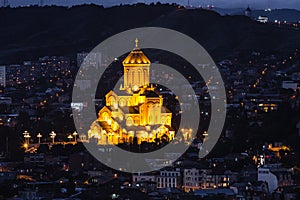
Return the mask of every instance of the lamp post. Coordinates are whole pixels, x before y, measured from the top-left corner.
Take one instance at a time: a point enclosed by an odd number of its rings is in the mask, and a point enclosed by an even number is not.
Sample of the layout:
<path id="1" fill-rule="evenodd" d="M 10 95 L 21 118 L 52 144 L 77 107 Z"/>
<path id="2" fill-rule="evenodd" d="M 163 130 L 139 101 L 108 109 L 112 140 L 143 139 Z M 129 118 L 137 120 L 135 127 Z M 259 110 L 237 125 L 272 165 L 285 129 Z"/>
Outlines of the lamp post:
<path id="1" fill-rule="evenodd" d="M 190 140 L 192 136 L 192 131 L 194 131 L 190 128 L 191 129 L 183 129 L 185 128 L 181 129 L 183 135 L 183 139 L 185 143 L 189 145 L 190 142 L 188 141 Z"/>
<path id="2" fill-rule="evenodd" d="M 52 138 L 52 143 L 55 143 L 54 138 L 55 140 L 56 134 L 53 130 L 50 134 L 49 133 L 51 140 Z"/>
<path id="3" fill-rule="evenodd" d="M 74 138 L 74 142 L 77 143 L 77 136 L 78 134 L 75 130 L 73 133 Z"/>
<path id="4" fill-rule="evenodd" d="M 25 142 L 28 146 L 29 144 L 29 138 L 31 137 L 29 132 L 25 131 L 23 134 L 25 139 Z"/>
<path id="5" fill-rule="evenodd" d="M 29 132 L 28 131 L 24 131 L 23 135 L 25 140 L 24 146 L 26 150 L 28 149 L 29 145 L 29 138 L 31 137 Z"/>
<path id="6" fill-rule="evenodd" d="M 72 134 L 71 136 L 70 134 L 67 138 L 69 139 L 69 141 L 70 143 L 73 138 Z"/>
<path id="7" fill-rule="evenodd" d="M 38 140 L 39 145 L 40 144 L 40 140 L 42 136 L 39 132 L 37 136 Z"/>

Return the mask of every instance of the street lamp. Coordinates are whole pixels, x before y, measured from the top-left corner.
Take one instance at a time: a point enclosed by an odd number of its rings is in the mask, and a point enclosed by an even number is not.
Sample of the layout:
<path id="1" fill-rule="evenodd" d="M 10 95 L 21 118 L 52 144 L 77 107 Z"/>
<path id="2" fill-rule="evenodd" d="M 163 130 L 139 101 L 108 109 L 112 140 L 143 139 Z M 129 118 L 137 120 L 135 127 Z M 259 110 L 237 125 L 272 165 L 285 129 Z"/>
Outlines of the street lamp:
<path id="1" fill-rule="evenodd" d="M 70 134 L 67 138 L 69 139 L 69 141 L 70 143 L 73 138 L 72 134 L 71 136 Z"/>
<path id="2" fill-rule="evenodd" d="M 76 138 L 78 134 L 75 130 L 73 133 L 74 138 L 74 142 L 77 143 L 77 138 Z"/>
<path id="3" fill-rule="evenodd" d="M 24 131 L 23 136 L 24 136 L 25 142 L 27 145 L 28 147 L 29 143 L 29 138 L 31 137 L 29 132 L 28 131 Z"/>
<path id="4" fill-rule="evenodd" d="M 28 131 L 24 131 L 23 135 L 25 140 L 25 142 L 23 146 L 26 150 L 27 152 L 29 145 L 29 138 L 31 137 L 29 132 Z"/>
<path id="5" fill-rule="evenodd" d="M 52 139 L 52 143 L 56 142 L 54 140 L 56 136 L 56 133 L 53 131 L 49 134 L 51 139 Z"/>
<path id="6" fill-rule="evenodd" d="M 40 140 L 42 136 L 39 132 L 37 136 L 38 140 L 39 145 L 40 144 Z"/>

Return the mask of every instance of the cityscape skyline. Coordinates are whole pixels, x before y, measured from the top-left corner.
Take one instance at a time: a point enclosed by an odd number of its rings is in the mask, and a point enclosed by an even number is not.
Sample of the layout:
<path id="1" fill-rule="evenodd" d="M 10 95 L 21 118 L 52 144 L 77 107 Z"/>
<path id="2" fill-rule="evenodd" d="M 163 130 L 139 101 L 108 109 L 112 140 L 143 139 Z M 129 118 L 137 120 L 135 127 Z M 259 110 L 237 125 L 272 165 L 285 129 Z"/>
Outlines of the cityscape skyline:
<path id="1" fill-rule="evenodd" d="M 286 8 L 291 9 L 295 9 L 300 10 L 300 3 L 296 0 L 289 0 L 285 1 L 277 0 L 261 0 L 263 1 L 255 0 L 235 0 L 231 1 L 219 0 L 184 0 L 186 1 L 178 0 L 128 0 L 124 1 L 120 0 L 114 0 L 110 1 L 104 0 L 78 0 L 74 1 L 62 0 L 28 0 L 24 1 L 18 0 L 7 0 L 0 3 L 2 7 L 4 2 L 12 7 L 24 6 L 35 5 L 49 5 L 66 6 L 70 6 L 86 4 L 93 4 L 102 5 L 105 7 L 109 7 L 122 4 L 126 4 L 145 3 L 147 4 L 159 2 L 164 3 L 176 3 L 182 5 L 187 5 L 189 4 L 195 7 L 211 5 L 222 8 L 244 8 L 249 6 L 255 9 L 264 9 L 268 8 L 277 9 L 284 9 Z"/>
<path id="2" fill-rule="evenodd" d="M 35 6 L 16 8 L 0 8 L 3 18 L 0 22 L 5 31 L 1 31 L 0 71 L 0 199 L 17 200 L 64 199 L 82 200 L 105 199 L 157 200 L 161 199 L 178 200 L 296 200 L 300 199 L 300 23 L 300 11 L 267 9 L 257 11 L 253 3 L 259 0 L 232 0 L 243 4 L 242 8 L 232 9 L 219 9 L 212 6 L 196 8 L 191 0 L 181 1 L 182 5 L 161 3 L 148 5 L 142 4 L 123 5 L 106 8 L 95 4 L 70 7 L 45 6 L 49 2 L 69 2 L 65 0 L 30 0 Z M 226 4 L 225 0 L 201 0 L 206 4 L 216 2 Z M 0 6 L 22 0 L 2 0 Z M 262 1 L 267 4 L 279 5 L 270 0 Z M 133 0 L 128 0 L 127 3 L 137 3 Z M 112 0 L 113 4 L 121 0 Z M 93 2 L 81 0 L 77 2 Z"/>

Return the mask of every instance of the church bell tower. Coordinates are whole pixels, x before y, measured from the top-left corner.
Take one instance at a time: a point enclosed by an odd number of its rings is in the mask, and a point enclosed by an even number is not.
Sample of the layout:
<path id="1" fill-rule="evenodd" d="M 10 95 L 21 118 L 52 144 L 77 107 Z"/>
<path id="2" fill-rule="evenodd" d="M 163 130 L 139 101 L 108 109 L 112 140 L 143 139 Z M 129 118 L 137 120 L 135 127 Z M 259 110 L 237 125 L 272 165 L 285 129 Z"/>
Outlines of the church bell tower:
<path id="1" fill-rule="evenodd" d="M 150 81 L 149 78 L 150 78 L 149 74 L 151 62 L 139 48 L 138 45 L 138 40 L 136 37 L 135 42 L 135 47 L 130 53 L 124 60 L 122 63 L 124 67 L 124 85 L 123 89 L 129 91 L 135 91 L 139 90 L 139 88 L 148 86 Z"/>

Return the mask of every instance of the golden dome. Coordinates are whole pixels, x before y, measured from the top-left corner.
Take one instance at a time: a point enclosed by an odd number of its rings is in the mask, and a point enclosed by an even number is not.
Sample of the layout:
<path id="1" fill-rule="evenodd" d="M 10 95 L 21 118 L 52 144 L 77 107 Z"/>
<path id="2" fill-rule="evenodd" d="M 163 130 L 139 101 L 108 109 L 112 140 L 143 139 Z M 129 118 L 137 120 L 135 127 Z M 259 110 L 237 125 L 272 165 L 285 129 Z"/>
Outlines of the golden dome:
<path id="1" fill-rule="evenodd" d="M 133 66 L 146 65 L 150 65 L 151 63 L 150 61 L 145 55 L 138 47 L 138 40 L 137 37 L 135 41 L 136 45 L 135 47 L 123 61 L 123 65 L 126 66 Z"/>

